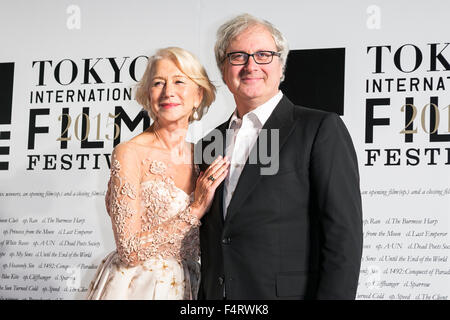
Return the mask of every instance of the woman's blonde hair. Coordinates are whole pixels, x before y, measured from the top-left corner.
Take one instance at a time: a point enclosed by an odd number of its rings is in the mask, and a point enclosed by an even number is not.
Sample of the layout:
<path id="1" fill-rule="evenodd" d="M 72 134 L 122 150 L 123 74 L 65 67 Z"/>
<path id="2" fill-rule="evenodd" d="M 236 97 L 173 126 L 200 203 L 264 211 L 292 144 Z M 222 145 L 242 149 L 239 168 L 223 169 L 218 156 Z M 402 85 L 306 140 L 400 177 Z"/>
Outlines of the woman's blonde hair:
<path id="1" fill-rule="evenodd" d="M 155 116 L 150 105 L 150 95 L 151 77 L 156 61 L 164 59 L 168 59 L 174 63 L 177 67 L 183 73 L 203 90 L 203 97 L 201 102 L 197 109 L 198 119 L 195 120 L 200 120 L 215 99 L 215 95 L 216 89 L 209 79 L 206 71 L 199 61 L 193 54 L 186 50 L 178 47 L 166 47 L 158 50 L 153 56 L 149 57 L 146 69 L 141 79 L 138 83 L 135 97 L 138 103 L 148 112 L 150 117 L 155 121 Z M 189 122 L 194 121 L 192 114 L 189 118 Z"/>

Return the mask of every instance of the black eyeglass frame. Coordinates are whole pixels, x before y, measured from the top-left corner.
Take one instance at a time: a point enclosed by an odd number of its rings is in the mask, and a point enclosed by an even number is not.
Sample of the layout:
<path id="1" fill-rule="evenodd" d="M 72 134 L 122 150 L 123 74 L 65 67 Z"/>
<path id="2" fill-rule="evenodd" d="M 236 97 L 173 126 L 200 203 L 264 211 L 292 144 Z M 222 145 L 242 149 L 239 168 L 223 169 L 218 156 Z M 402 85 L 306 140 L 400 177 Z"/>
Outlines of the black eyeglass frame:
<path id="1" fill-rule="evenodd" d="M 238 65 L 243 65 L 247 64 L 250 57 L 252 57 L 255 63 L 257 64 L 266 65 L 264 64 L 269 64 L 273 61 L 273 57 L 275 56 L 280 57 L 282 53 L 266 50 L 261 50 L 250 54 L 246 52 L 240 51 L 231 52 L 226 54 L 226 56 L 223 60 L 223 61 L 228 58 L 229 61 L 231 65 L 240 66 Z M 270 53 L 271 55 L 271 60 L 268 62 L 257 62 L 254 56 L 261 53 Z M 243 54 L 246 56 L 245 62 L 241 63 L 233 63 L 231 60 L 231 55 L 236 54 L 236 53 Z"/>

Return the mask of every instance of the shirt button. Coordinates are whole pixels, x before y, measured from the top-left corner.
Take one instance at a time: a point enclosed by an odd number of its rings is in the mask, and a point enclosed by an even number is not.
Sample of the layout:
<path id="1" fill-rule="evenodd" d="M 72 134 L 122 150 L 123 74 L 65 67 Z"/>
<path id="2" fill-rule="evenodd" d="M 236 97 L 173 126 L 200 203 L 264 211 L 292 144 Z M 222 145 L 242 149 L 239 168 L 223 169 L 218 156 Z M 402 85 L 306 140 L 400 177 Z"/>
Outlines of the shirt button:
<path id="1" fill-rule="evenodd" d="M 220 286 L 222 286 L 224 282 L 224 278 L 223 277 L 219 277 L 218 280 Z"/>
<path id="2" fill-rule="evenodd" d="M 231 238 L 227 237 L 229 238 L 224 238 L 222 239 L 222 243 L 227 245 L 231 243 Z"/>

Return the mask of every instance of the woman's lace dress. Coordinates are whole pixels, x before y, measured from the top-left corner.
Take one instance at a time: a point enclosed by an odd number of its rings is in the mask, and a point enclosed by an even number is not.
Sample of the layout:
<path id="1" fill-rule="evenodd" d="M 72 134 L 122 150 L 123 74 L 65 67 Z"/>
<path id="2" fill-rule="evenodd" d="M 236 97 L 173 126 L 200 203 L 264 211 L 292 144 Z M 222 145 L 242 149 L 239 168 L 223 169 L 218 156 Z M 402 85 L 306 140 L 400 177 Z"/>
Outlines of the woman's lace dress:
<path id="1" fill-rule="evenodd" d="M 111 158 L 111 174 L 105 200 L 107 210 L 111 218 L 117 249 L 108 255 L 100 265 L 88 291 L 87 299 L 196 299 L 200 277 L 199 254 L 199 220 L 191 213 L 190 204 L 193 200 L 193 194 L 189 195 L 175 185 L 173 178 L 169 174 L 170 158 L 166 161 L 154 159 L 145 147 L 126 141 L 116 147 Z M 199 173 L 196 165 L 192 171 L 195 179 Z M 186 168 L 193 168 L 187 164 Z"/>

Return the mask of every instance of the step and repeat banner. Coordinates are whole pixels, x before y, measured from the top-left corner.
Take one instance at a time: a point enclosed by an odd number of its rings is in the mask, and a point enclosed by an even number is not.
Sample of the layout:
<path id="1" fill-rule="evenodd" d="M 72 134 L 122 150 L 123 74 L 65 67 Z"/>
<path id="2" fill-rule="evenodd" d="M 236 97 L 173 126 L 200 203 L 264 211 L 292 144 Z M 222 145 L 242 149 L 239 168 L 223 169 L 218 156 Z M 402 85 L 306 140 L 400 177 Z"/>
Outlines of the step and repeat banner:
<path id="1" fill-rule="evenodd" d="M 246 1 L 145 1 L 5 1 L 0 3 L 0 299 L 83 299 L 99 263 L 115 246 L 111 225 L 104 202 L 112 149 L 119 143 L 141 133 L 151 122 L 134 99 L 135 85 L 142 75 L 149 56 L 161 47 L 178 46 L 193 52 L 204 65 L 218 89 L 217 98 L 202 121 L 191 125 L 187 139 L 194 142 L 228 118 L 233 111 L 234 103 L 216 67 L 213 50 L 217 28 L 230 17 L 246 12 L 273 22 L 289 40 L 291 53 L 286 81 L 299 78 L 299 101 L 306 105 L 338 112 L 348 127 L 358 155 L 364 216 L 364 247 L 357 299 L 448 299 L 450 294 L 449 232 L 450 194 L 450 40 L 446 13 L 450 10 L 448 1 Z M 308 88 L 309 83 L 318 84 L 328 102 L 321 104 L 319 99 L 301 100 L 311 92 Z M 315 57 L 305 70 L 300 64 L 310 53 Z"/>

